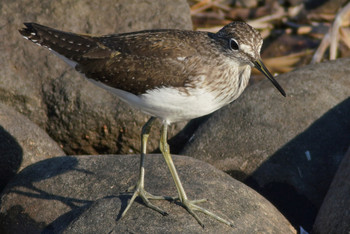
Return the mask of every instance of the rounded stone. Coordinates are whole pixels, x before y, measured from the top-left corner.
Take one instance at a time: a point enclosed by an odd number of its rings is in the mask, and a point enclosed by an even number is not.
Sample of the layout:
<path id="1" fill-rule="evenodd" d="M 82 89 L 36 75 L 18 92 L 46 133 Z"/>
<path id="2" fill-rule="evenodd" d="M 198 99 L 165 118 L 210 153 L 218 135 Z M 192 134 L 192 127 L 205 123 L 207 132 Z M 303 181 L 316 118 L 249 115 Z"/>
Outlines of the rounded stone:
<path id="1" fill-rule="evenodd" d="M 200 213 L 198 215 L 205 225 L 204 230 L 185 209 L 175 202 L 163 201 L 151 201 L 156 205 L 168 212 L 169 216 L 164 216 L 142 204 L 138 198 L 122 220 L 121 215 L 132 195 L 124 193 L 129 187 L 136 184 L 138 177 L 139 155 L 106 155 L 98 156 L 58 157 L 39 162 L 24 169 L 6 188 L 1 198 L 0 225 L 2 233 L 21 233 L 25 230 L 36 230 L 36 232 L 65 233 L 116 233 L 131 232 L 162 233 L 166 232 L 177 233 L 181 232 L 196 233 L 226 233 L 230 232 L 239 233 L 245 232 L 252 233 L 262 232 L 271 233 L 296 233 L 294 229 L 275 207 L 253 190 L 210 165 L 192 158 L 181 156 L 173 156 L 174 160 L 184 187 L 189 199 L 209 199 L 202 206 L 223 217 L 232 221 L 235 227 L 230 227 Z M 146 155 L 145 166 L 146 175 L 145 180 L 145 187 L 147 191 L 155 195 L 177 196 L 176 190 L 167 167 L 161 155 Z"/>

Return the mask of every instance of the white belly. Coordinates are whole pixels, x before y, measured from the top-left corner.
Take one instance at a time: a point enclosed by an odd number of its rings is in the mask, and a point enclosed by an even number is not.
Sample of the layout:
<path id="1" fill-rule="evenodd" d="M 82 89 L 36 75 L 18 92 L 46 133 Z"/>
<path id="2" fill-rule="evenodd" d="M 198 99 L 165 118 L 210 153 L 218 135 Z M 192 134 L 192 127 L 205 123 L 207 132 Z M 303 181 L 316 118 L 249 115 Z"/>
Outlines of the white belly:
<path id="1" fill-rule="evenodd" d="M 168 88 L 164 87 L 160 89 L 155 89 L 139 96 L 121 90 L 115 89 L 112 92 L 131 105 L 152 116 L 157 117 L 169 123 L 187 120 L 195 118 L 209 114 L 220 108 L 227 103 L 216 103 L 214 94 L 200 90 L 192 90 L 190 95 L 181 92 L 175 88 Z"/>
<path id="2" fill-rule="evenodd" d="M 142 95 L 140 97 L 144 106 L 142 107 L 143 111 L 150 114 L 158 117 L 170 123 L 175 122 L 192 119 L 206 115 L 211 113 L 220 108 L 227 103 L 220 103 L 216 102 L 216 99 L 214 94 L 202 89 L 191 90 L 190 95 L 179 91 L 178 89 L 170 88 L 164 88 L 160 89 L 157 89 Z"/>

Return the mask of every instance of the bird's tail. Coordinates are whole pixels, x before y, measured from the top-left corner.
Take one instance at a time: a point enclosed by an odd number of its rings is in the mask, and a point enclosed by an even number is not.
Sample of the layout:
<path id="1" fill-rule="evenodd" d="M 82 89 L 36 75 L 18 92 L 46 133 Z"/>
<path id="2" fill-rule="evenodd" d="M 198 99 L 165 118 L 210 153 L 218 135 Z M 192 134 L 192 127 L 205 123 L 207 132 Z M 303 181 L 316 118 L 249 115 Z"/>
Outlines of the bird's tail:
<path id="1" fill-rule="evenodd" d="M 63 56 L 69 60 L 76 62 L 78 62 L 82 59 L 81 56 L 83 54 L 95 47 L 96 47 L 96 43 L 91 36 L 72 33 L 62 31 L 47 27 L 39 24 L 33 23 L 23 23 L 26 27 L 19 30 L 23 37 L 39 45 L 47 48 L 54 51 L 59 55 Z"/>

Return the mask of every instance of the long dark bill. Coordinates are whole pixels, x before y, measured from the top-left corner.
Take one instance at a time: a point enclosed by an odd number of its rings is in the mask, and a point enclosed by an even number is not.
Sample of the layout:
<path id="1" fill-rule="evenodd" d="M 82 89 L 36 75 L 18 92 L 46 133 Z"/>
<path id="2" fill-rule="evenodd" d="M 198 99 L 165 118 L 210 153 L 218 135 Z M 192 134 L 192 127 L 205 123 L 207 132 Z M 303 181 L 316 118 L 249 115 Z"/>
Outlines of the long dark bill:
<path id="1" fill-rule="evenodd" d="M 282 95 L 286 97 L 286 94 L 282 87 L 279 84 L 274 78 L 267 68 L 265 66 L 261 60 L 259 59 L 254 62 L 256 68 L 269 79 L 272 83 L 279 91 Z"/>

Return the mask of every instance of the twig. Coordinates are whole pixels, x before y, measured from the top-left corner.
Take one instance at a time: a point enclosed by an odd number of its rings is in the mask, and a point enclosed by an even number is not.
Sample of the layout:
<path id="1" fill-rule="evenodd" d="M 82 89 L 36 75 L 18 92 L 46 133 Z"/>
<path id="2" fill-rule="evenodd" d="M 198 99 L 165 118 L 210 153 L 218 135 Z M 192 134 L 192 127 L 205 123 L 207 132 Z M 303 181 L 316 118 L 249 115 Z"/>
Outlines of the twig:
<path id="1" fill-rule="evenodd" d="M 327 33 L 322 40 L 320 45 L 316 51 L 312 59 L 311 63 L 316 63 L 320 62 L 328 46 L 330 46 L 330 60 L 332 60 L 336 59 L 336 55 L 338 47 L 339 39 L 340 27 L 344 25 L 345 23 L 349 23 L 345 20 L 348 20 L 348 14 L 350 14 L 350 1 L 348 4 L 339 11 L 335 18 L 334 22 Z"/>

